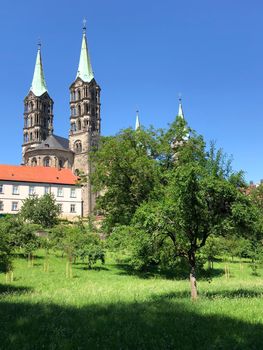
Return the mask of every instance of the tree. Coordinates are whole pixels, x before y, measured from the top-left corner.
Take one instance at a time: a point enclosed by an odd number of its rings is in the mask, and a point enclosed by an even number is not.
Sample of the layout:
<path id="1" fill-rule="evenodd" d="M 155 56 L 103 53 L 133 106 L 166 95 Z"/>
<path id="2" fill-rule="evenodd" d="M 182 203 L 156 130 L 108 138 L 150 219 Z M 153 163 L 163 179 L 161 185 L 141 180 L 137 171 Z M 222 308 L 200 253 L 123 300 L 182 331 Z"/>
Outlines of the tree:
<path id="1" fill-rule="evenodd" d="M 236 231 L 237 229 L 246 233 L 255 235 L 259 228 L 258 222 L 259 214 L 247 196 L 235 185 L 242 182 L 241 174 L 234 174 L 220 151 L 215 153 L 213 144 L 209 152 L 205 152 L 204 143 L 197 140 L 190 140 L 179 150 L 179 156 L 175 165 L 166 175 L 167 179 L 167 184 L 164 188 L 162 195 L 158 200 L 145 203 L 138 208 L 135 214 L 134 225 L 164 240 L 170 239 L 174 245 L 175 255 L 186 258 L 190 267 L 190 273 L 191 295 L 193 299 L 197 299 L 196 272 L 196 254 L 199 249 L 205 246 L 208 237 L 212 235 L 216 236 Z"/>
<path id="2" fill-rule="evenodd" d="M 106 137 L 102 138 L 100 146 L 98 150 L 92 153 L 91 158 L 94 165 L 94 171 L 91 178 L 94 190 L 101 193 L 97 201 L 97 209 L 105 215 L 104 227 L 109 233 L 116 224 L 129 224 L 136 209 L 141 203 L 147 199 L 153 188 L 157 186 L 159 179 L 158 173 L 159 169 L 158 165 L 155 160 L 158 154 L 158 133 L 152 130 L 139 130 L 136 132 L 130 129 L 122 131 L 114 137 Z"/>
<path id="3" fill-rule="evenodd" d="M 58 218 L 60 211 L 59 207 L 56 203 L 54 196 L 51 194 L 46 194 L 41 197 L 36 196 L 32 196 L 24 200 L 20 213 L 21 217 L 25 220 L 32 223 L 41 225 L 44 228 L 49 228 L 54 226 L 58 222 Z"/>
<path id="4" fill-rule="evenodd" d="M 10 241 L 9 228 L 10 227 L 9 218 L 7 219 L 2 218 L 1 220 L 0 218 L 0 271 L 2 271 L 6 273 L 6 277 L 9 273 L 10 277 L 10 283 L 12 279 L 11 275 L 13 267 L 12 264 L 12 257 L 13 249 L 12 245 Z"/>

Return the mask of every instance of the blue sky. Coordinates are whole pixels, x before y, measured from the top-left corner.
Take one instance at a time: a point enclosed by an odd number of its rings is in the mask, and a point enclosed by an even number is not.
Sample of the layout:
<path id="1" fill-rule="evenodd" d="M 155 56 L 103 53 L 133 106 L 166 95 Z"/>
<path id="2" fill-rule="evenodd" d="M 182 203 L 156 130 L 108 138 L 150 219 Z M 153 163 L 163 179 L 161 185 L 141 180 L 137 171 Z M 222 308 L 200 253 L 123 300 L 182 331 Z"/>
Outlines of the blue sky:
<path id="1" fill-rule="evenodd" d="M 234 158 L 234 169 L 245 169 L 247 179 L 257 181 L 263 178 L 263 1 L 223 0 L 165 0 L 161 1 L 149 0 L 92 0 L 48 0 L 41 2 L 30 0 L 14 0 L 1 3 L 0 16 L 0 58 L 1 94 L 0 163 L 17 164 L 21 163 L 21 151 L 23 120 L 23 99 L 30 89 L 36 55 L 38 37 L 41 38 L 44 70 L 49 92 L 54 101 L 55 133 L 67 137 L 69 126 L 69 86 L 74 80 L 78 64 L 81 41 L 83 16 L 87 18 L 87 34 L 92 63 L 96 79 L 101 86 L 102 118 L 102 131 L 104 135 L 114 134 L 121 128 L 134 126 L 136 108 L 140 110 L 141 121 L 146 126 L 152 124 L 157 127 L 164 127 L 175 118 L 178 108 L 178 93 L 182 93 L 185 116 L 190 126 L 205 136 L 206 141 L 213 140 Z"/>

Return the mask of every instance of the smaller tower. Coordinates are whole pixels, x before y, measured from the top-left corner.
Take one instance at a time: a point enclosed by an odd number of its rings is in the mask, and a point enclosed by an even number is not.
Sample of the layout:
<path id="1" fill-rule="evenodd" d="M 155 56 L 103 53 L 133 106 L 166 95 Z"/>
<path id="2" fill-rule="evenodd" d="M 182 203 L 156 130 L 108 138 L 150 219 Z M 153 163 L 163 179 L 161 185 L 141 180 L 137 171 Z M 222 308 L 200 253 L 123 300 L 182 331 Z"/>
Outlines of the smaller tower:
<path id="1" fill-rule="evenodd" d="M 135 131 L 139 130 L 141 125 L 140 126 L 139 112 L 137 109 L 136 114 L 136 120 L 135 127 Z"/>
<path id="2" fill-rule="evenodd" d="M 28 94 L 24 100 L 24 117 L 23 140 L 22 150 L 23 162 L 24 164 L 24 156 L 27 149 L 33 149 L 53 133 L 53 101 L 50 97 L 47 90 L 47 86 L 45 81 L 43 68 L 41 54 L 41 47 L 39 43 L 38 47 L 36 60 L 33 78 L 32 83 L 30 90 Z"/>

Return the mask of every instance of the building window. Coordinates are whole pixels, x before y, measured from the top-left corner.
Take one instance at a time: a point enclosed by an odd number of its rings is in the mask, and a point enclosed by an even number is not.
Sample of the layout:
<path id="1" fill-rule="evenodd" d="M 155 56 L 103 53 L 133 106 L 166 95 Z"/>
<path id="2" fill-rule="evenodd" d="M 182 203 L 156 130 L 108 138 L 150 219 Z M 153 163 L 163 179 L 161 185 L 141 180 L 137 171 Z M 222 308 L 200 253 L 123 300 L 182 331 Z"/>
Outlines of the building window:
<path id="1" fill-rule="evenodd" d="M 43 161 L 44 168 L 45 167 L 50 167 L 50 158 L 49 157 L 45 157 Z"/>
<path id="2" fill-rule="evenodd" d="M 45 186 L 44 189 L 44 194 L 46 194 L 50 193 L 50 187 L 49 186 Z"/>
<path id="3" fill-rule="evenodd" d="M 76 211 L 76 205 L 75 204 L 71 204 L 70 207 L 70 213 L 75 213 Z"/>
<path id="4" fill-rule="evenodd" d="M 19 193 L 19 186 L 17 185 L 13 185 L 13 189 L 12 194 L 14 195 L 18 195 Z"/>
<path id="5" fill-rule="evenodd" d="M 58 197 L 62 197 L 63 195 L 63 188 L 62 187 L 58 187 L 57 190 L 57 195 Z"/>
<path id="6" fill-rule="evenodd" d="M 78 116 L 81 116 L 81 107 L 82 106 L 78 105 Z"/>
<path id="7" fill-rule="evenodd" d="M 34 195 L 35 193 L 35 187 L 33 186 L 29 186 L 29 195 Z"/>
<path id="8" fill-rule="evenodd" d="M 12 211 L 18 211 L 18 202 L 12 202 Z"/>
<path id="9" fill-rule="evenodd" d="M 4 209 L 4 205 L 3 201 L 0 201 L 0 211 L 3 211 Z"/>
<path id="10" fill-rule="evenodd" d="M 75 188 L 71 188 L 70 197 L 72 198 L 76 198 L 76 189 Z"/>
<path id="11" fill-rule="evenodd" d="M 59 203 L 57 204 L 60 212 L 61 214 L 63 211 L 63 207 L 62 203 Z"/>
<path id="12" fill-rule="evenodd" d="M 60 159 L 58 163 L 59 163 L 59 167 L 60 169 L 63 168 L 64 164 L 64 161 Z"/>
<path id="13" fill-rule="evenodd" d="M 78 127 L 78 130 L 81 130 L 81 121 L 79 119 L 77 123 Z"/>
<path id="14" fill-rule="evenodd" d="M 0 193 L 3 193 L 3 184 L 0 184 Z"/>
<path id="15" fill-rule="evenodd" d="M 75 154 L 76 153 L 81 153 L 82 151 L 82 145 L 80 140 L 77 140 L 74 145 Z"/>
<path id="16" fill-rule="evenodd" d="M 82 99 L 81 98 L 81 93 L 79 89 L 78 91 L 78 100 Z"/>
<path id="17" fill-rule="evenodd" d="M 35 158 L 34 157 L 31 161 L 31 166 L 34 166 L 32 167 L 37 166 L 37 159 Z"/>

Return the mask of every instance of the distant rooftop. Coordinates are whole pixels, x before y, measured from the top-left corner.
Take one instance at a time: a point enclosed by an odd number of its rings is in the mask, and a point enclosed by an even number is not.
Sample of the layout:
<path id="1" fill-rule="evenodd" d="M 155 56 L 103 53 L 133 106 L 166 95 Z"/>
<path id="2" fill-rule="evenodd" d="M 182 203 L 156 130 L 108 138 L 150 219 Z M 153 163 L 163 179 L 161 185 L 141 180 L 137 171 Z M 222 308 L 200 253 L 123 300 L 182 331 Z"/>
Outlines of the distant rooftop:
<path id="1" fill-rule="evenodd" d="M 68 169 L 61 169 L 50 167 L 34 166 L 36 167 L 26 166 L 4 165 L 0 165 L 0 181 L 9 181 L 42 183 L 59 184 L 63 184 L 74 185 L 79 178 L 73 174 L 72 170 Z"/>

